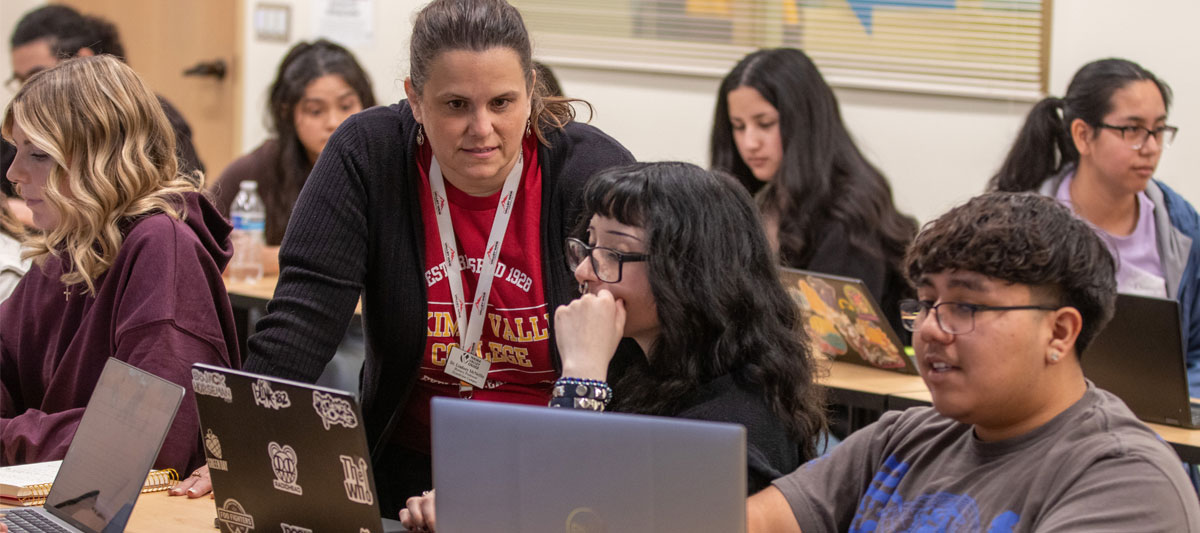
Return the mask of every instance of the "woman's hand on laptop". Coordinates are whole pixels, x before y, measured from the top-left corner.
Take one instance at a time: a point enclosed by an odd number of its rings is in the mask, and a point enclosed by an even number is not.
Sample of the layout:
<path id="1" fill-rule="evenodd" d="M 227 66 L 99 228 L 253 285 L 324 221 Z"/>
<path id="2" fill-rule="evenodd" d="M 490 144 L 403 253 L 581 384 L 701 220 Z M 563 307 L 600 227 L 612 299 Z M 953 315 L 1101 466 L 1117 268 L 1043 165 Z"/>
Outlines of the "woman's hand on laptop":
<path id="1" fill-rule="evenodd" d="M 623 335 L 626 316 L 626 310 L 623 301 L 615 298 L 611 292 L 603 288 L 598 294 L 586 294 L 566 305 L 558 307 L 555 313 L 555 333 L 563 368 L 563 376 L 568 377 L 606 381 L 608 366 Z"/>
<path id="2" fill-rule="evenodd" d="M 399 518 L 403 526 L 410 531 L 435 531 L 436 522 L 435 513 L 435 492 L 431 490 L 422 493 L 422 495 L 408 498 L 406 502 L 406 508 L 400 510 Z"/>
<path id="3" fill-rule="evenodd" d="M 208 466 L 202 466 L 196 470 L 186 479 L 182 480 L 174 487 L 169 490 L 169 495 L 174 496 L 187 495 L 188 498 L 197 498 L 212 492 L 212 484 Z"/>

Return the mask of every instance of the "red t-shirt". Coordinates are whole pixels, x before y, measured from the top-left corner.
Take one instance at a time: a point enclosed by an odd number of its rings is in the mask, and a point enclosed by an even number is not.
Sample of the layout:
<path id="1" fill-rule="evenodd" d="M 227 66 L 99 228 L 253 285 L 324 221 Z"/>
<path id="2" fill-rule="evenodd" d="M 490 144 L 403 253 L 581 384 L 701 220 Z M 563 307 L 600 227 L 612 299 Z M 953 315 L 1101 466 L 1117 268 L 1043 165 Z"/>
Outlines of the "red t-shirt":
<path id="1" fill-rule="evenodd" d="M 480 342 L 480 351 L 491 363 L 486 387 L 473 390 L 473 400 L 546 405 L 556 374 L 551 362 L 549 344 L 549 309 L 543 292 L 540 225 L 542 178 L 537 158 L 537 138 L 530 136 L 523 143 L 524 169 L 514 206 L 501 249 Z M 445 361 L 450 347 L 459 344 L 459 327 L 452 306 L 448 271 L 444 261 L 435 213 L 432 204 L 428 174 L 431 157 L 430 149 L 425 144 L 418 153 L 419 191 L 425 236 L 425 276 L 428 298 L 427 347 L 420 366 L 418 381 L 407 404 L 396 438 L 402 446 L 425 453 L 430 453 L 430 399 L 435 396 L 459 397 L 459 380 L 445 373 Z M 501 193 L 485 197 L 470 196 L 445 181 L 462 270 L 464 297 L 468 302 L 468 315 L 483 264 L 483 255 Z"/>

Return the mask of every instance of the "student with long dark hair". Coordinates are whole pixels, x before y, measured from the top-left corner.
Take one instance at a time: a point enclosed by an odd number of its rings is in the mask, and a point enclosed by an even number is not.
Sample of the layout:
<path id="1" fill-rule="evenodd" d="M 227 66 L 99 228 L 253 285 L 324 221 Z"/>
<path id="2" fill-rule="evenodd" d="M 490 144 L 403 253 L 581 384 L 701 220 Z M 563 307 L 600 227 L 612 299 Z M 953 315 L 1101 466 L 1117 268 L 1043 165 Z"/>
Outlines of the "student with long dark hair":
<path id="1" fill-rule="evenodd" d="M 757 199 L 769 237 L 783 265 L 862 279 L 881 304 L 895 331 L 902 331 L 897 310 L 898 301 L 912 293 L 899 270 L 904 250 L 916 232 L 916 221 L 897 211 L 887 179 L 861 154 L 843 123 L 836 98 L 811 60 L 800 50 L 783 48 L 757 51 L 743 58 L 723 80 L 719 89 L 710 146 L 712 168 L 733 174 Z"/>
<path id="2" fill-rule="evenodd" d="M 266 211 L 263 255 L 260 259 L 267 273 L 278 272 L 278 250 L 294 205 L 313 166 L 332 133 L 350 115 L 376 105 L 369 77 L 350 52 L 340 45 L 322 39 L 312 42 L 301 42 L 294 46 L 283 59 L 269 91 L 268 114 L 270 128 L 275 135 L 248 154 L 232 162 L 212 188 L 218 206 L 227 217 L 242 181 L 255 180 Z"/>
<path id="3" fill-rule="evenodd" d="M 1153 178 L 1160 157 L 1179 129 L 1167 123 L 1172 94 L 1167 84 L 1136 63 L 1122 59 L 1103 59 L 1083 65 L 1071 80 L 1064 98 L 1048 97 L 1034 106 L 999 172 L 991 179 L 990 188 L 1002 191 L 1036 191 L 1055 198 L 1082 219 L 1105 241 L 1118 263 L 1117 278 L 1119 292 L 1179 299 L 1187 344 L 1187 362 L 1191 395 L 1200 396 L 1200 259 L 1200 219 L 1191 204 L 1165 184 Z"/>
<path id="4" fill-rule="evenodd" d="M 735 423 L 746 426 L 748 491 L 753 494 L 816 455 L 816 436 L 824 428 L 823 395 L 813 381 L 816 370 L 795 306 L 780 284 L 776 265 L 750 195 L 732 179 L 686 163 L 639 163 L 608 170 L 596 175 L 584 188 L 582 221 L 567 243 L 567 258 L 583 297 L 556 309 L 555 332 L 564 370 L 556 384 L 551 406 L 615 411 Z M 401 520 L 410 528 L 435 525 L 434 496 L 410 499 Z M 646 356 L 620 373 L 609 374 L 610 364 L 622 338 L 634 339 Z"/>

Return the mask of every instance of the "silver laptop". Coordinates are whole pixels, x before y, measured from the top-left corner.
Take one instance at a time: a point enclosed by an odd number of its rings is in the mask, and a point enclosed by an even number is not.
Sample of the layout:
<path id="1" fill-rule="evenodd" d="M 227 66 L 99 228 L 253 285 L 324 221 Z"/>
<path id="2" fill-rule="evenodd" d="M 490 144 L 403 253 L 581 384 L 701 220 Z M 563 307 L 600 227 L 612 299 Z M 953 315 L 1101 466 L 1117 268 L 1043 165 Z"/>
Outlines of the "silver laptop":
<path id="1" fill-rule="evenodd" d="M 432 403 L 433 476 L 436 493 L 438 533 L 495 532 L 740 532 L 745 530 L 746 466 L 745 429 L 739 425 L 678 419 L 437 398 Z"/>
<path id="2" fill-rule="evenodd" d="M 119 532 L 123 531 L 185 393 L 184 388 L 111 357 L 104 367 L 43 507 L 4 510 L 4 523 L 13 531 Z"/>
<path id="3" fill-rule="evenodd" d="M 217 524 L 222 532 L 282 531 L 286 533 L 321 531 L 345 531 L 356 533 L 403 531 L 398 520 L 381 519 L 362 416 L 355 395 L 344 391 L 197 363 L 193 365 L 192 373 L 202 436 L 217 505 Z"/>

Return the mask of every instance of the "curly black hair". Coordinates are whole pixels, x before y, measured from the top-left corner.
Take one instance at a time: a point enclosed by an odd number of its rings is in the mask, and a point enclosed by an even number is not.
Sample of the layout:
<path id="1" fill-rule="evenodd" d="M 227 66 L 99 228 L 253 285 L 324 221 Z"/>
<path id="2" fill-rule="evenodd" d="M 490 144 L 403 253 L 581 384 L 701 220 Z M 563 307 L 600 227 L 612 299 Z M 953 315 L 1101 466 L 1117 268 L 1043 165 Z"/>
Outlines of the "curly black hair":
<path id="1" fill-rule="evenodd" d="M 683 162 L 638 163 L 604 171 L 592 178 L 585 188 L 583 218 L 575 233 L 582 237 L 593 214 L 646 230 L 649 276 L 661 331 L 644 364 L 633 365 L 614 381 L 614 410 L 669 416 L 676 414 L 701 385 L 727 374 L 750 390 L 760 391 L 765 401 L 786 426 L 789 434 L 801 446 L 805 458 L 815 457 L 815 438 L 825 426 L 822 390 L 812 382 L 817 369 L 808 351 L 809 341 L 799 323 L 798 310 L 780 283 L 775 263 L 750 195 L 734 178 Z"/>
<path id="2" fill-rule="evenodd" d="M 978 196 L 926 224 L 910 248 L 906 260 L 906 274 L 914 285 L 922 275 L 953 270 L 970 271 L 1008 282 L 1046 289 L 1058 298 L 1058 305 L 1074 307 L 1082 314 L 1083 324 L 1074 345 L 1079 356 L 1113 316 L 1116 297 L 1115 262 L 1105 243 L 1089 226 L 1052 198 L 1034 193 L 1013 193 L 995 192 Z"/>

